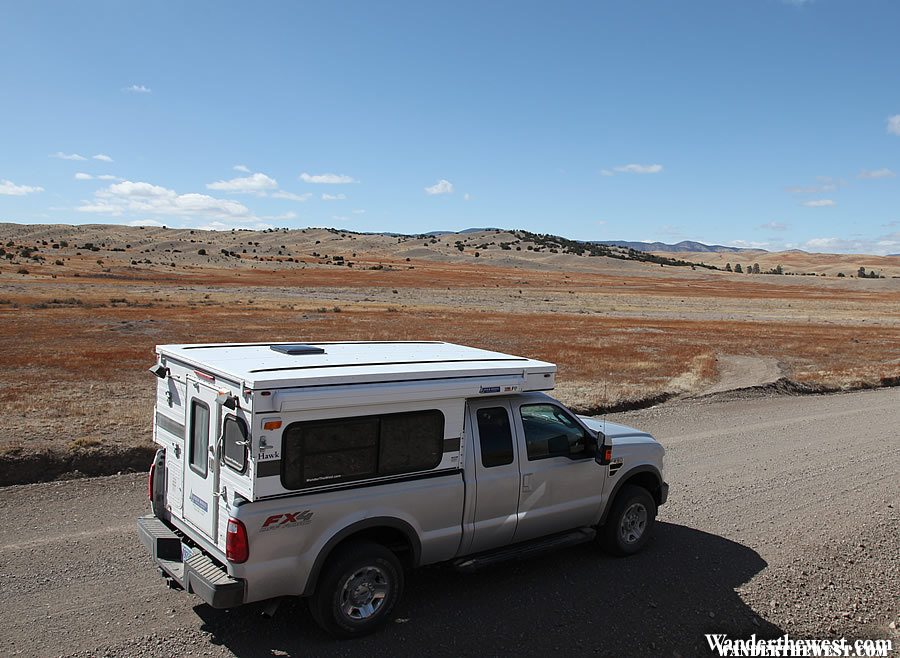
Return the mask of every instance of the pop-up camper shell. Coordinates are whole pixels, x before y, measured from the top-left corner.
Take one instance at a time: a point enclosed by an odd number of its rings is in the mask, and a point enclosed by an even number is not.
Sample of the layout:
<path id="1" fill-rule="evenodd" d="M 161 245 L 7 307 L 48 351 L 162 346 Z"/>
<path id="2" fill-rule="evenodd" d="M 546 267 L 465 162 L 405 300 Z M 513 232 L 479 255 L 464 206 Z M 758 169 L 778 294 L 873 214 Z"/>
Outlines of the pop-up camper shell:
<path id="1" fill-rule="evenodd" d="M 186 524 L 209 538 L 210 548 L 223 546 L 229 507 L 243 502 L 298 494 L 286 486 L 282 474 L 282 431 L 295 422 L 439 409 L 444 415 L 444 455 L 434 471 L 461 467 L 466 399 L 554 389 L 556 365 L 552 363 L 441 342 L 409 341 L 405 342 L 351 342 L 158 345 L 158 364 L 151 370 L 159 377 L 153 440 L 165 449 L 166 514 L 175 525 Z M 208 436 L 192 436 L 184 428 L 209 427 Z M 311 487 L 313 491 L 326 491 L 334 485 L 327 482 Z"/>

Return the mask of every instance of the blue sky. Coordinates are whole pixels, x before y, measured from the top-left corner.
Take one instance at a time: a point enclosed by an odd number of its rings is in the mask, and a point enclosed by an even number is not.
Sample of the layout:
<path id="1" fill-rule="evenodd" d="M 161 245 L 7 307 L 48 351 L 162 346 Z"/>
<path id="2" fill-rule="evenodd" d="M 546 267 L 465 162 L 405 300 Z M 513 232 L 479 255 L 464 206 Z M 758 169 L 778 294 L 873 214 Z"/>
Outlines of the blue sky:
<path id="1" fill-rule="evenodd" d="M 596 2 L 145 2 L 114 0 L 107 2 L 6 2 L 0 28 L 0 221 L 55 223 L 150 223 L 194 227 L 321 226 L 408 232 L 488 226 L 520 228 L 584 239 L 682 240 L 828 251 L 900 253 L 900 3 L 884 0 L 747 0 Z"/>

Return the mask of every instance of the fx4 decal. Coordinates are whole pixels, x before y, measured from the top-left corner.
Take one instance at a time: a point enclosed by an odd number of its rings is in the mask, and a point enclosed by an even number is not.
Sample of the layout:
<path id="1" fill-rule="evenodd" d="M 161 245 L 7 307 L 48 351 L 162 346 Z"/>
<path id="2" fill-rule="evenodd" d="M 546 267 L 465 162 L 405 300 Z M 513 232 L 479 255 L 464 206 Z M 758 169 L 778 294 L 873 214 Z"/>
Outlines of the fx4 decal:
<path id="1" fill-rule="evenodd" d="M 307 525 L 310 523 L 314 513 L 309 510 L 305 510 L 292 513 L 276 514 L 268 517 L 264 522 L 260 530 L 261 532 L 288 527 Z"/>

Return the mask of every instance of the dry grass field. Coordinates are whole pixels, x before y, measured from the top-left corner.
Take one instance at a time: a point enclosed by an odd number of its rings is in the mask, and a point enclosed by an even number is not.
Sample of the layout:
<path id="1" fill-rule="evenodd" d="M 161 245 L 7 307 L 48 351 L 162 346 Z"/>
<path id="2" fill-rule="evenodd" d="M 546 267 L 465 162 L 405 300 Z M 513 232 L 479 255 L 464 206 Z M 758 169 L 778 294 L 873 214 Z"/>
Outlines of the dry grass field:
<path id="1" fill-rule="evenodd" d="M 173 342 L 377 339 L 439 339 L 531 356 L 559 363 L 557 396 L 578 410 L 588 412 L 628 403 L 701 393 L 718 382 L 722 357 L 772 361 L 786 378 L 831 388 L 879 385 L 900 376 L 900 279 L 875 279 L 749 275 L 549 252 L 508 233 L 487 232 L 426 238 L 357 235 L 327 230 L 217 233 L 118 227 L 17 226 L 0 224 L 0 241 L 7 255 L 0 259 L 0 400 L 6 412 L 0 421 L 0 450 L 8 458 L 48 451 L 123 449 L 148 444 L 154 381 L 146 372 L 156 344 Z"/>

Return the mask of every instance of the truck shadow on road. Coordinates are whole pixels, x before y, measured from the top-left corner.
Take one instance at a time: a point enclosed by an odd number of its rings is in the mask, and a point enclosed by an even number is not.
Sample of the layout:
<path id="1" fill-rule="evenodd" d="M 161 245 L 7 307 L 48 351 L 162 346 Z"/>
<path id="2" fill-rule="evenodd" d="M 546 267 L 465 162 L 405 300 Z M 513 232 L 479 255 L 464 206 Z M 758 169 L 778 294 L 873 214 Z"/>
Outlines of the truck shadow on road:
<path id="1" fill-rule="evenodd" d="M 709 655 L 704 633 L 727 633 L 734 637 L 775 637 L 784 633 L 745 604 L 734 590 L 768 566 L 754 550 L 721 537 L 676 524 L 658 522 L 653 539 L 641 554 L 623 559 L 608 557 L 590 543 L 523 561 L 507 563 L 479 573 L 463 575 L 446 566 L 427 567 L 408 575 L 405 598 L 394 612 L 394 622 L 376 635 L 349 641 L 333 641 L 315 626 L 302 600 L 285 600 L 273 619 L 261 618 L 261 604 L 226 611 L 202 605 L 195 608 L 215 643 L 224 645 L 238 656 L 381 655 L 545 655 L 552 653 L 640 656 Z"/>

